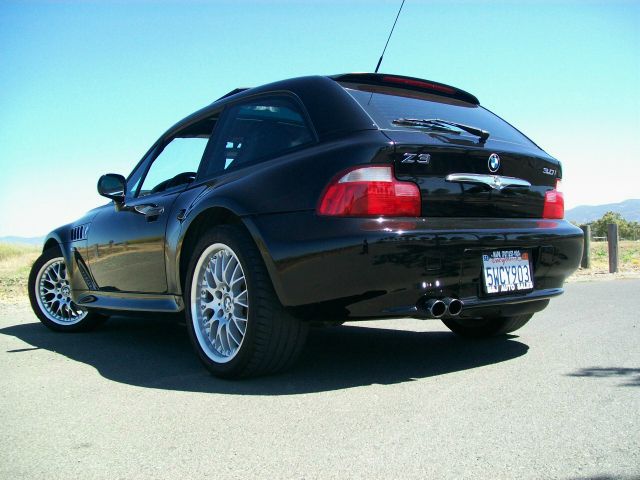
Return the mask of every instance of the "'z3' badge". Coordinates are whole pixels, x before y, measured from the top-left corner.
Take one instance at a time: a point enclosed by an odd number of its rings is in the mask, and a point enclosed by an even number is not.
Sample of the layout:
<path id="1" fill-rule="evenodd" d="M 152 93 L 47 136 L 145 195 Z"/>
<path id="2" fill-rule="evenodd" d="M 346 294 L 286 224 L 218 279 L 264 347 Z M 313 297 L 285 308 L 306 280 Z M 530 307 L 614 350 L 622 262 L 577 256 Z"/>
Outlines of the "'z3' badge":
<path id="1" fill-rule="evenodd" d="M 401 163 L 407 163 L 411 164 L 415 163 L 424 164 L 426 165 L 430 163 L 430 154 L 423 154 L 405 153 Z"/>

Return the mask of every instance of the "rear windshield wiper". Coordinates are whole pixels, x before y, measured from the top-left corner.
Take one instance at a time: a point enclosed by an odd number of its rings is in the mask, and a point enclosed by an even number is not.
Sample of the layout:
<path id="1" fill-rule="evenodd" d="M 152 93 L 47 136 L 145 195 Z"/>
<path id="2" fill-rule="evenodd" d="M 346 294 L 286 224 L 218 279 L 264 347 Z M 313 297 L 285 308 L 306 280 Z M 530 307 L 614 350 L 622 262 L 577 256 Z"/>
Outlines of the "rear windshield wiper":
<path id="1" fill-rule="evenodd" d="M 484 144 L 491 134 L 487 131 L 479 128 L 441 119 L 425 119 L 403 118 L 399 118 L 391 122 L 396 125 L 422 128 L 459 134 L 463 131 L 479 137 L 479 142 Z"/>

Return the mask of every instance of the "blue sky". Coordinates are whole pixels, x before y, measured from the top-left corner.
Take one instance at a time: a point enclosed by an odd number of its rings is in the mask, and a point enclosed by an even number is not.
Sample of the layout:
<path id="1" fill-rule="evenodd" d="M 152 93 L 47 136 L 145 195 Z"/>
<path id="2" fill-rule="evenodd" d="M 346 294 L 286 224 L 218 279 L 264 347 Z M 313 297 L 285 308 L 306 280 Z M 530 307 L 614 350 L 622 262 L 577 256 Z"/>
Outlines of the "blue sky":
<path id="1" fill-rule="evenodd" d="M 98 176 L 109 171 L 127 174 L 151 144 L 173 123 L 237 86 L 253 86 L 292 76 L 373 70 L 400 2 L 396 1 L 313 2 L 297 1 L 210 2 L 128 1 L 4 2 L 0 2 L 0 167 L 4 180 L 0 195 L 0 235 L 40 235 L 104 202 L 94 191 Z M 508 120 L 563 162 L 566 205 L 607 203 L 640 196 L 640 2 L 551 2 L 428 1 L 407 0 L 380 71 L 426 78 L 457 86 L 477 95 L 481 103 Z"/>

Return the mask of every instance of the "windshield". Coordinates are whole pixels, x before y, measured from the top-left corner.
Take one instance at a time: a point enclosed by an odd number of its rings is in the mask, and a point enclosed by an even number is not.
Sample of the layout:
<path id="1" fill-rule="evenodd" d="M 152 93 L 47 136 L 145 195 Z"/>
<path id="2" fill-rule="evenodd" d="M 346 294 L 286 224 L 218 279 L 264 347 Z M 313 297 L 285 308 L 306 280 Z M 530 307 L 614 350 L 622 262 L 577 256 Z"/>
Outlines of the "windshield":
<path id="1" fill-rule="evenodd" d="M 408 125 L 400 125 L 394 121 L 402 118 L 421 119 L 440 119 L 463 124 L 489 131 L 493 140 L 499 140 L 536 147 L 530 140 L 507 123 L 481 106 L 446 97 L 402 89 L 364 85 L 343 84 L 348 93 L 359 103 L 381 129 L 413 129 Z"/>

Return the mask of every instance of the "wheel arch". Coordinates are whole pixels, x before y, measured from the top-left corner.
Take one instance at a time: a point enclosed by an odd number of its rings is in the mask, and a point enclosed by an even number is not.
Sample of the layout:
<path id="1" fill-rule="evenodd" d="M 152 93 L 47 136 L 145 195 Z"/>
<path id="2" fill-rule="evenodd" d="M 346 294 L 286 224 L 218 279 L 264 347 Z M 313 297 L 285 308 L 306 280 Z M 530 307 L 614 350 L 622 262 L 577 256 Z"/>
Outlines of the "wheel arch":
<path id="1" fill-rule="evenodd" d="M 276 294 L 280 297 L 274 278 L 274 272 L 275 266 L 255 225 L 248 216 L 241 216 L 228 206 L 217 205 L 208 207 L 199 212 L 183 230 L 183 234 L 178 242 L 176 264 L 176 281 L 180 293 L 184 293 L 187 271 L 192 252 L 203 232 L 216 225 L 236 225 L 247 233 L 256 245 L 267 268 L 269 275 L 276 290 Z"/>
<path id="2" fill-rule="evenodd" d="M 68 248 L 68 244 L 69 243 L 65 244 L 65 240 L 69 240 L 65 237 L 66 225 L 53 231 L 47 235 L 44 242 L 42 251 L 43 253 L 50 249 L 57 248 L 65 260 L 66 264 L 70 265 L 72 260 L 70 252 Z"/>
<path id="3" fill-rule="evenodd" d="M 68 237 L 68 233 L 71 227 L 71 224 L 67 224 L 59 227 L 47 234 L 44 240 L 43 245 L 43 252 L 51 248 L 59 247 L 63 251 L 63 244 L 71 241 Z"/>
<path id="4" fill-rule="evenodd" d="M 44 252 L 45 251 L 54 248 L 60 248 L 60 244 L 59 240 L 53 237 L 48 237 L 44 243 L 42 251 Z"/>

